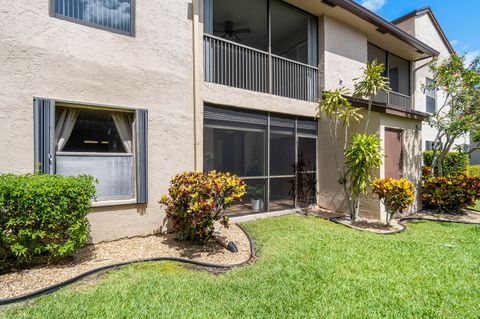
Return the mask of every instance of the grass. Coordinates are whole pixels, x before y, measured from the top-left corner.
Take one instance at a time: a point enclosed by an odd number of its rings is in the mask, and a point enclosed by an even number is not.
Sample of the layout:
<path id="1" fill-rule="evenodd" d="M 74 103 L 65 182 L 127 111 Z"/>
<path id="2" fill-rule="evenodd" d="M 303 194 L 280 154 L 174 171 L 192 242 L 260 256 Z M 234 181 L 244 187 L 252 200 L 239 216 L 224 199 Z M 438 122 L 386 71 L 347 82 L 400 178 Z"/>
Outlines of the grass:
<path id="1" fill-rule="evenodd" d="M 480 177 L 480 164 L 476 164 L 478 165 L 469 165 L 467 169 L 468 171 L 468 175 L 472 176 L 476 176 Z"/>
<path id="2" fill-rule="evenodd" d="M 291 215 L 282 217 L 258 220 L 244 225 L 256 240 L 259 258 L 254 265 L 240 268 L 221 275 L 214 275 L 204 271 L 188 270 L 176 263 L 149 263 L 132 266 L 108 273 L 103 280 L 93 286 L 68 288 L 37 300 L 31 304 L 9 308 L 2 314 L 7 318 L 478 318 L 480 311 L 480 226 L 430 222 L 411 222 L 406 232 L 396 235 L 380 235 L 361 232 L 315 218 Z"/>
<path id="3" fill-rule="evenodd" d="M 474 207 L 470 207 L 477 211 L 480 211 L 480 201 L 478 201 Z"/>
<path id="4" fill-rule="evenodd" d="M 478 165 L 469 165 L 468 168 L 468 175 L 471 176 L 476 176 L 480 177 L 480 164 L 476 164 Z M 469 207 L 475 210 L 480 211 L 480 201 L 478 201 L 476 205 L 473 207 Z"/>

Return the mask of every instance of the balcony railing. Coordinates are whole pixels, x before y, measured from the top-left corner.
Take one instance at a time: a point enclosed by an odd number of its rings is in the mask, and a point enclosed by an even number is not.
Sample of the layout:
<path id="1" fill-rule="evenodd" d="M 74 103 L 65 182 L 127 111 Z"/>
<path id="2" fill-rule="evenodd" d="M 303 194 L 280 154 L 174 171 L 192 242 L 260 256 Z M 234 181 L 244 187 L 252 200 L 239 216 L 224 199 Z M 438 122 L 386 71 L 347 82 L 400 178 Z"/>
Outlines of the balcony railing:
<path id="1" fill-rule="evenodd" d="M 206 81 L 264 93 L 269 93 L 290 98 L 314 102 L 318 97 L 318 68 L 270 54 L 266 52 L 210 35 L 204 34 L 204 76 Z"/>
<path id="2" fill-rule="evenodd" d="M 377 102 L 386 103 L 387 105 L 391 105 L 407 110 L 411 110 L 412 102 L 411 97 L 407 95 L 406 95 L 393 91 L 385 92 L 383 91 L 373 98 L 373 100 Z"/>
<path id="3" fill-rule="evenodd" d="M 308 65 L 286 59 L 278 56 L 272 55 L 272 93 L 276 95 L 313 102 L 317 100 L 318 94 L 318 69 L 315 68 Z"/>

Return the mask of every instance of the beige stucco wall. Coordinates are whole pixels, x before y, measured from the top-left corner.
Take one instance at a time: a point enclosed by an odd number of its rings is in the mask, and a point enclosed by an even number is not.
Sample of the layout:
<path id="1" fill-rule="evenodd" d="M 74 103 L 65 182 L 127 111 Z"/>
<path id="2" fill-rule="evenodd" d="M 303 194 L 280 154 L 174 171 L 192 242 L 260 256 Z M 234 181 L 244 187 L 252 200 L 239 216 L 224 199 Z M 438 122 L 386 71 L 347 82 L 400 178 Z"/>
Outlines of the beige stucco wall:
<path id="1" fill-rule="evenodd" d="M 34 96 L 75 101 L 140 108 L 148 108 L 149 112 L 149 155 L 149 203 L 147 207 L 123 206 L 95 209 L 89 216 L 93 241 L 109 240 L 121 237 L 146 234 L 161 230 L 165 217 L 156 200 L 165 192 L 171 175 L 182 170 L 193 168 L 194 156 L 193 152 L 192 25 L 189 16 L 189 1 L 137 1 L 136 12 L 136 36 L 131 37 L 92 28 L 50 17 L 48 5 L 49 1 L 26 0 L 19 2 L 5 2 L 0 13 L 0 75 L 0 130 L 4 132 L 0 142 L 2 157 L 0 172 L 26 173 L 33 172 L 33 117 L 32 104 Z"/>
<path id="2" fill-rule="evenodd" d="M 421 154 L 421 133 L 420 129 L 421 125 L 420 121 L 409 119 L 402 117 L 375 112 L 371 112 L 370 119 L 369 129 L 368 133 L 377 135 L 381 142 L 381 149 L 385 150 L 384 140 L 385 128 L 399 129 L 403 131 L 404 155 L 404 176 L 414 184 L 416 197 L 415 203 L 411 207 L 412 211 L 420 208 Z M 319 136 L 324 136 L 319 141 L 319 181 L 320 183 L 319 206 L 338 212 L 344 212 L 348 211 L 348 207 L 346 203 L 341 184 L 338 183 L 339 180 L 335 162 L 332 152 L 333 151 L 331 142 L 328 138 L 328 120 L 324 117 L 320 119 L 320 129 Z M 361 216 L 376 219 L 385 220 L 385 214 L 382 206 L 376 197 L 370 193 L 362 197 L 361 206 Z M 363 133 L 366 121 L 362 121 L 351 126 L 349 135 L 356 133 Z M 384 178 L 384 163 L 381 167 L 374 171 L 375 178 Z M 343 163 L 343 145 L 340 144 L 337 150 L 337 157 L 340 164 Z M 364 119 L 368 116 L 366 110 L 362 112 Z M 340 133 L 339 141 L 343 141 L 344 134 Z"/>
<path id="3" fill-rule="evenodd" d="M 325 89 L 333 89 L 344 86 L 353 91 L 354 82 L 353 79 L 361 76 L 362 72 L 361 68 L 364 67 L 367 60 L 367 38 L 365 34 L 342 22 L 328 16 L 324 16 L 321 23 L 323 38 L 324 58 L 323 64 L 324 70 L 324 85 Z"/>
<path id="4" fill-rule="evenodd" d="M 172 175 L 183 170 L 202 169 L 203 103 L 210 103 L 303 116 L 314 116 L 316 104 L 203 82 L 203 49 L 202 0 L 195 1 L 192 8 L 189 1 L 136 1 L 136 35 L 131 37 L 84 26 L 49 17 L 48 1 L 27 0 L 20 3 L 9 3 L 2 7 L 0 27 L 0 128 L 4 134 L 0 141 L 2 156 L 0 172 L 28 173 L 33 171 L 33 119 L 32 102 L 34 96 L 70 101 L 136 108 L 147 108 L 149 112 L 149 154 L 149 202 L 147 206 L 127 205 L 96 208 L 88 216 L 91 223 L 91 240 L 97 242 L 130 236 L 143 235 L 164 230 L 165 215 L 157 203 L 158 198 L 167 190 L 169 179 Z M 367 35 L 346 24 L 328 16 L 321 16 L 319 23 L 319 51 L 320 86 L 330 89 L 343 85 L 353 89 L 352 79 L 361 75 L 361 69 L 367 59 Z M 321 120 L 319 127 L 319 204 L 337 210 L 342 208 L 341 192 L 333 163 L 327 128 Z M 373 133 L 381 135 L 383 126 L 404 126 L 411 132 L 413 121 L 372 112 L 371 126 Z M 367 214 L 378 218 L 379 202 L 373 199 L 365 201 L 362 207 Z M 416 145 L 417 141 L 409 132 L 405 145 Z M 413 165 L 407 164 L 408 175 L 413 176 Z"/>
<path id="5" fill-rule="evenodd" d="M 397 26 L 438 51 L 440 60 L 449 58 L 450 52 L 434 24 L 429 14 L 425 13 L 420 15 L 411 17 L 411 18 L 400 23 Z M 426 59 L 414 63 L 414 80 L 415 84 L 414 97 L 414 108 L 419 111 L 426 112 L 426 96 L 421 87 L 426 83 L 426 79 L 433 77 L 428 65 L 431 59 Z M 425 149 L 425 141 L 434 141 L 438 132 L 425 121 L 422 125 L 422 149 Z M 437 108 L 441 107 L 445 102 L 446 98 L 444 92 L 439 90 L 437 93 Z M 468 144 L 469 140 L 468 135 L 457 140 L 454 145 Z"/>
<path id="6" fill-rule="evenodd" d="M 342 22 L 324 15 L 320 20 L 321 31 L 320 46 L 325 51 L 320 53 L 321 64 L 324 68 L 325 79 L 324 84 L 326 89 L 333 89 L 344 86 L 353 91 L 354 83 L 353 79 L 362 76 L 362 70 L 367 60 L 367 52 L 368 40 L 366 35 Z M 405 159 L 404 164 L 405 177 L 414 183 L 418 193 L 421 170 L 421 154 L 420 150 L 421 138 L 421 122 L 397 116 L 384 114 L 372 111 L 368 133 L 377 135 L 381 140 L 383 150 L 384 148 L 383 141 L 385 128 L 398 128 L 404 130 Z M 348 211 L 347 206 L 339 180 L 330 139 L 327 119 L 322 117 L 319 124 L 319 187 L 319 206 L 336 211 Z M 385 215 L 378 199 L 369 193 L 363 198 L 361 206 L 362 216 L 385 220 Z M 363 131 L 366 122 L 362 121 L 352 126 L 349 134 Z M 337 151 L 337 156 L 339 163 L 343 163 L 343 149 L 342 144 Z M 383 164 L 375 173 L 376 177 L 383 178 L 384 174 Z M 418 197 L 416 202 L 412 209 L 419 207 Z M 368 112 L 363 111 L 364 120 Z M 343 133 L 338 139 L 343 140 Z"/>

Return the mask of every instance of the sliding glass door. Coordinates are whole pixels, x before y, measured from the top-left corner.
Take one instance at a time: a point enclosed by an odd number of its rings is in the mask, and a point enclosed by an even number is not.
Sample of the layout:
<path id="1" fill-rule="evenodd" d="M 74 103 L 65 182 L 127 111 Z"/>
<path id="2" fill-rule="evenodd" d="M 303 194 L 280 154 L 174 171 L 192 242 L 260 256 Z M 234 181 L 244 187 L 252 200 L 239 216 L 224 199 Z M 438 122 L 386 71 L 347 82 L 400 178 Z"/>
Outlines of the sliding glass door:
<path id="1" fill-rule="evenodd" d="M 214 170 L 234 173 L 244 179 L 247 185 L 247 193 L 241 202 L 237 202 L 229 212 L 231 214 L 238 214 L 282 210 L 312 205 L 316 204 L 316 147 L 317 123 L 313 120 L 267 113 L 253 112 L 230 108 L 216 107 L 206 105 L 204 111 L 204 171 Z"/>

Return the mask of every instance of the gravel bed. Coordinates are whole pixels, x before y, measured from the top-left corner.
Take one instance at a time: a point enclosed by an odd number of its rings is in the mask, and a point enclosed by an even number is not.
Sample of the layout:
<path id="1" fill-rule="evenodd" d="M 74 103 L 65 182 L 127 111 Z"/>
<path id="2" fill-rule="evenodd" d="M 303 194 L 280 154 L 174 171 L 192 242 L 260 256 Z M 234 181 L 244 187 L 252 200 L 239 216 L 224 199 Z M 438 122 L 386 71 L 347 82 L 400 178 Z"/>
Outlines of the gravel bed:
<path id="1" fill-rule="evenodd" d="M 223 265 L 234 265 L 250 260 L 250 244 L 248 238 L 236 224 L 231 224 L 228 229 L 222 227 L 218 229 L 217 239 L 224 244 L 222 245 L 216 241 L 209 242 L 204 245 L 195 245 L 174 239 L 176 234 L 158 235 L 130 238 L 84 246 L 72 260 L 59 262 L 50 265 L 38 266 L 27 269 L 15 271 L 6 274 L 0 275 L 0 299 L 10 298 L 22 295 L 59 283 L 90 270 L 109 265 L 138 259 L 158 257 L 179 257 L 199 261 Z M 238 253 L 232 253 L 223 246 L 232 240 L 238 248 Z"/>

